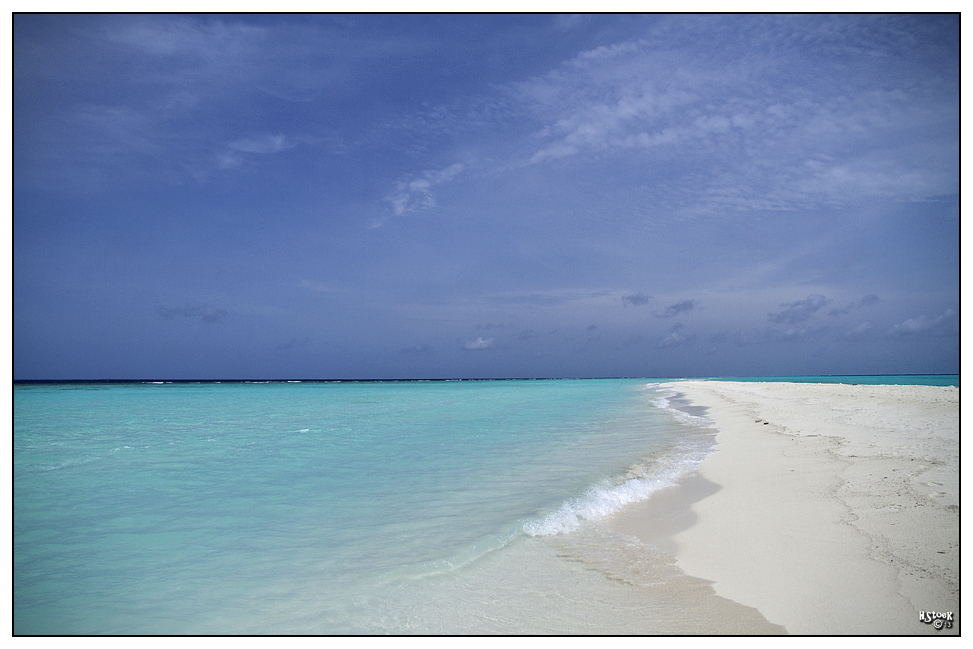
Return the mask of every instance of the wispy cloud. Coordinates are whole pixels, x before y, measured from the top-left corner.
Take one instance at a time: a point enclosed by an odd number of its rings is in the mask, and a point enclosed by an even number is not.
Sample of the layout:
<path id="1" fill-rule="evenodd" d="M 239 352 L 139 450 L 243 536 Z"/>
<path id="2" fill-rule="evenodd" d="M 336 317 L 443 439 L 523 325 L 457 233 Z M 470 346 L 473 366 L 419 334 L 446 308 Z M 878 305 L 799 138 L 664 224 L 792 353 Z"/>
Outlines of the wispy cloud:
<path id="1" fill-rule="evenodd" d="M 265 135 L 233 141 L 228 144 L 229 148 L 246 153 L 269 154 L 275 153 L 289 149 L 296 145 L 282 134 L 277 135 Z"/>
<path id="2" fill-rule="evenodd" d="M 955 15 L 675 15 L 497 16 L 57 15 L 21 14 L 14 30 L 15 241 L 18 353 L 55 358 L 77 338 L 65 322 L 57 351 L 34 345 L 67 293 L 86 295 L 87 320 L 102 323 L 106 312 L 141 312 L 175 335 L 221 331 L 240 367 L 275 349 L 281 366 L 338 372 L 422 364 L 448 375 L 517 369 L 535 352 L 571 375 L 577 358 L 607 373 L 638 371 L 664 356 L 679 368 L 732 367 L 905 366 L 905 357 L 951 359 L 957 328 L 959 145 L 959 22 Z M 198 301 L 157 306 L 164 296 L 233 296 L 234 311 Z M 117 318 L 113 335 L 147 338 Z M 298 351 L 313 328 L 325 337 Z M 197 335 L 198 356 L 216 356 Z M 87 340 L 110 335 L 93 327 Z"/>
<path id="3" fill-rule="evenodd" d="M 145 16 L 129 20 L 112 21 L 104 25 L 103 33 L 106 40 L 120 44 L 157 56 L 185 55 L 189 53 L 205 56 L 210 61 L 241 55 L 243 49 L 256 45 L 266 38 L 268 32 L 263 28 L 245 25 L 238 22 L 229 22 L 215 18 L 205 21 L 200 21 L 178 16 L 152 17 Z"/>
<path id="4" fill-rule="evenodd" d="M 809 204 L 840 205 L 875 197 L 913 200 L 955 190 L 956 149 L 954 120 L 959 117 L 951 97 L 938 100 L 940 79 L 920 80 L 915 88 L 890 90 L 875 83 L 870 58 L 860 56 L 862 51 L 881 53 L 897 27 L 881 19 L 855 25 L 849 20 L 826 27 L 827 20 L 739 20 L 729 17 L 692 21 L 663 20 L 655 37 L 585 51 L 550 74 L 517 85 L 519 96 L 542 124 L 534 138 L 542 144 L 529 159 L 535 165 L 569 157 L 595 157 L 640 150 L 645 160 L 695 160 L 682 182 L 691 182 L 697 195 L 694 210 L 739 209 L 795 209 Z M 828 86 L 801 71 L 844 49 L 849 58 L 841 80 Z M 678 45 L 707 39 L 713 44 L 706 54 Z M 794 39 L 810 43 L 806 48 L 780 47 Z M 661 205 L 679 207 L 671 190 Z M 743 34 L 765 32 L 748 44 Z M 929 144 L 931 140 L 943 144 L 937 153 Z M 730 158 L 738 162 L 730 167 L 723 163 Z M 806 41 L 815 32 L 821 40 Z M 904 147 L 914 155 L 900 156 Z"/>
<path id="5" fill-rule="evenodd" d="M 561 31 L 567 32 L 580 26 L 588 20 L 587 16 L 580 14 L 563 14 L 555 16 L 553 20 L 555 28 Z"/>
<path id="6" fill-rule="evenodd" d="M 894 325 L 889 331 L 890 336 L 907 336 L 930 333 L 953 333 L 958 330 L 958 315 L 953 309 L 947 309 L 942 315 L 932 318 L 922 315 Z"/>
<path id="7" fill-rule="evenodd" d="M 794 324 L 803 322 L 807 320 L 816 312 L 828 304 L 831 301 L 822 295 L 814 294 L 805 299 L 790 303 L 781 304 L 782 307 L 786 307 L 783 311 L 768 314 L 770 321 L 777 323 L 789 323 Z"/>
<path id="8" fill-rule="evenodd" d="M 47 31 L 22 30 L 18 60 L 18 87 L 35 90 L 17 95 L 26 98 L 56 86 L 59 96 L 42 110 L 20 111 L 23 130 L 18 182 L 47 186 L 57 184 L 84 188 L 92 183 L 93 168 L 100 168 L 102 188 L 150 183 L 176 184 L 209 181 L 218 170 L 233 171 L 246 160 L 240 155 L 276 153 L 294 145 L 299 140 L 275 135 L 239 137 L 252 124 L 268 125 L 278 120 L 266 116 L 279 107 L 279 100 L 307 101 L 328 92 L 333 97 L 362 92 L 361 61 L 390 59 L 428 48 L 425 40 L 396 35 L 354 35 L 331 18 L 303 21 L 260 20 L 242 16 L 76 15 L 45 18 Z M 317 144 L 333 150 L 332 130 L 320 125 L 334 120 L 327 103 L 310 120 L 299 121 L 314 131 Z M 267 95 L 275 97 L 275 106 L 266 105 Z"/>
<path id="9" fill-rule="evenodd" d="M 666 318 L 672 318 L 691 311 L 696 307 L 697 303 L 695 299 L 688 299 L 667 307 L 665 311 L 661 314 L 656 314 L 657 317 Z"/>
<path id="10" fill-rule="evenodd" d="M 283 135 L 266 135 L 232 141 L 227 144 L 227 148 L 217 156 L 219 167 L 223 169 L 230 169 L 240 166 L 244 160 L 243 154 L 252 154 L 265 155 L 278 153 L 293 148 L 295 143 Z"/>
<path id="11" fill-rule="evenodd" d="M 493 337 L 487 338 L 478 337 L 474 340 L 467 341 L 464 345 L 464 349 L 470 351 L 475 351 L 491 349 L 495 346 L 495 340 Z"/>
<path id="12" fill-rule="evenodd" d="M 612 160 L 647 171 L 636 184 L 611 194 L 617 216 L 629 213 L 645 219 L 645 205 L 652 205 L 650 221 L 663 223 L 698 217 L 731 219 L 773 211 L 790 212 L 848 207 L 871 199 L 917 201 L 958 191 L 956 124 L 959 118 L 954 97 L 942 91 L 942 79 L 920 79 L 892 90 L 876 81 L 875 61 L 887 56 L 888 42 L 909 32 L 890 19 L 840 20 L 825 17 L 796 20 L 774 16 L 754 18 L 716 16 L 691 20 L 663 17 L 648 36 L 585 50 L 550 70 L 527 79 L 493 86 L 489 92 L 418 111 L 388 127 L 409 135 L 419 148 L 446 137 L 477 143 L 468 148 L 482 178 L 505 179 L 528 170 L 542 178 L 566 171 L 596 170 Z M 470 176 L 468 163 L 414 173 L 400 179 L 385 200 L 394 216 L 450 205 L 437 199 L 437 187 Z M 838 56 L 844 70 L 839 77 L 810 73 Z M 374 228 L 383 225 L 385 217 L 371 221 Z"/>
<path id="13" fill-rule="evenodd" d="M 396 186 L 397 193 L 387 199 L 391 203 L 393 214 L 399 216 L 411 212 L 432 208 L 437 205 L 432 190 L 436 186 L 456 178 L 466 169 L 466 165 L 462 163 L 455 163 L 443 169 L 426 171 L 415 178 L 399 181 Z"/>

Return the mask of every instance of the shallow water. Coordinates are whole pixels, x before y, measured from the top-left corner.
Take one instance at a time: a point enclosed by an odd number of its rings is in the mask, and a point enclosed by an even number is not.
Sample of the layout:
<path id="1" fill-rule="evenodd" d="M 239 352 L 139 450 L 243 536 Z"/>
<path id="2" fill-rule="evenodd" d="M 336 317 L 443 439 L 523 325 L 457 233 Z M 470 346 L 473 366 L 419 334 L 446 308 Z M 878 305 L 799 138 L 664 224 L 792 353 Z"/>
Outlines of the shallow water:
<path id="1" fill-rule="evenodd" d="M 705 420 L 667 407 L 666 393 L 649 379 L 527 381 L 48 384 L 14 386 L 14 632 L 19 634 L 348 633 L 672 633 L 761 632 L 773 629 L 754 611 L 716 597 L 707 583 L 684 576 L 664 552 L 602 526 L 605 517 L 690 473 L 711 448 L 714 432 Z M 710 613 L 687 619 L 687 605 Z"/>

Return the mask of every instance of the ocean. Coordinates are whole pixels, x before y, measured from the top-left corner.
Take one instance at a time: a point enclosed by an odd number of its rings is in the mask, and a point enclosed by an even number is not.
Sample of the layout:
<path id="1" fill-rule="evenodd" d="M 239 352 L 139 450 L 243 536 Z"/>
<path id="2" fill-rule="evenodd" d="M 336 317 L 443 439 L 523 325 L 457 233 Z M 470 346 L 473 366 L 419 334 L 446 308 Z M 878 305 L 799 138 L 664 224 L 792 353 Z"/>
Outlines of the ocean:
<path id="1" fill-rule="evenodd" d="M 677 393 L 661 379 L 333 382 L 304 381 L 238 382 L 27 383 L 14 385 L 13 629 L 15 634 L 670 634 L 773 631 L 758 612 L 717 597 L 708 582 L 684 575 L 665 552 L 605 526 L 612 514 L 691 473 L 714 445 L 715 430 L 699 409 L 678 409 Z"/>

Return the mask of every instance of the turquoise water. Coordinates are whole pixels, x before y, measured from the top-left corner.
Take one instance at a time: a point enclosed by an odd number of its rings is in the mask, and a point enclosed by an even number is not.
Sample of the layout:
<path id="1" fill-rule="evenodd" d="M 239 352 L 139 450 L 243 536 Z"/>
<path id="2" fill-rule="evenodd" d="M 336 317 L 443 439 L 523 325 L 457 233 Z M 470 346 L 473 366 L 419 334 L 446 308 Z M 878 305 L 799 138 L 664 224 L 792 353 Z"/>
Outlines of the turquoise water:
<path id="1" fill-rule="evenodd" d="M 224 383 L 18 384 L 14 391 L 14 632 L 20 634 L 395 633 L 666 632 L 666 614 L 615 619 L 647 596 L 606 576 L 659 557 L 601 529 L 597 522 L 629 502 L 640 500 L 692 469 L 711 447 L 713 431 L 704 420 L 665 407 L 668 392 L 645 380 L 582 380 L 335 383 L 317 382 Z M 602 588 L 605 613 L 587 598 Z M 651 570 L 675 570 L 665 560 Z M 547 583 L 535 598 L 524 594 Z"/>

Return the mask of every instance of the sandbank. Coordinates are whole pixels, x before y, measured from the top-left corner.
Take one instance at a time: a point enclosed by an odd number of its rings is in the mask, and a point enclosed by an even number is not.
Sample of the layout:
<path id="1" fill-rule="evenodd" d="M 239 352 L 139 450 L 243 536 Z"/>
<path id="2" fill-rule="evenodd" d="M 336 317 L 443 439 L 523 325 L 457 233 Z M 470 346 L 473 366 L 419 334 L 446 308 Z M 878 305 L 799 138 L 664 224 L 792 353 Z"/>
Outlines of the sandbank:
<path id="1" fill-rule="evenodd" d="M 900 635 L 957 634 L 959 629 L 959 391 L 956 387 L 682 381 L 669 386 L 716 423 L 717 447 L 680 486 L 627 509 L 612 524 L 675 556 L 684 573 L 711 581 L 718 595 L 761 611 L 768 621 L 794 634 L 879 634 Z M 919 621 L 920 610 L 953 614 L 953 628 L 940 630 Z"/>

